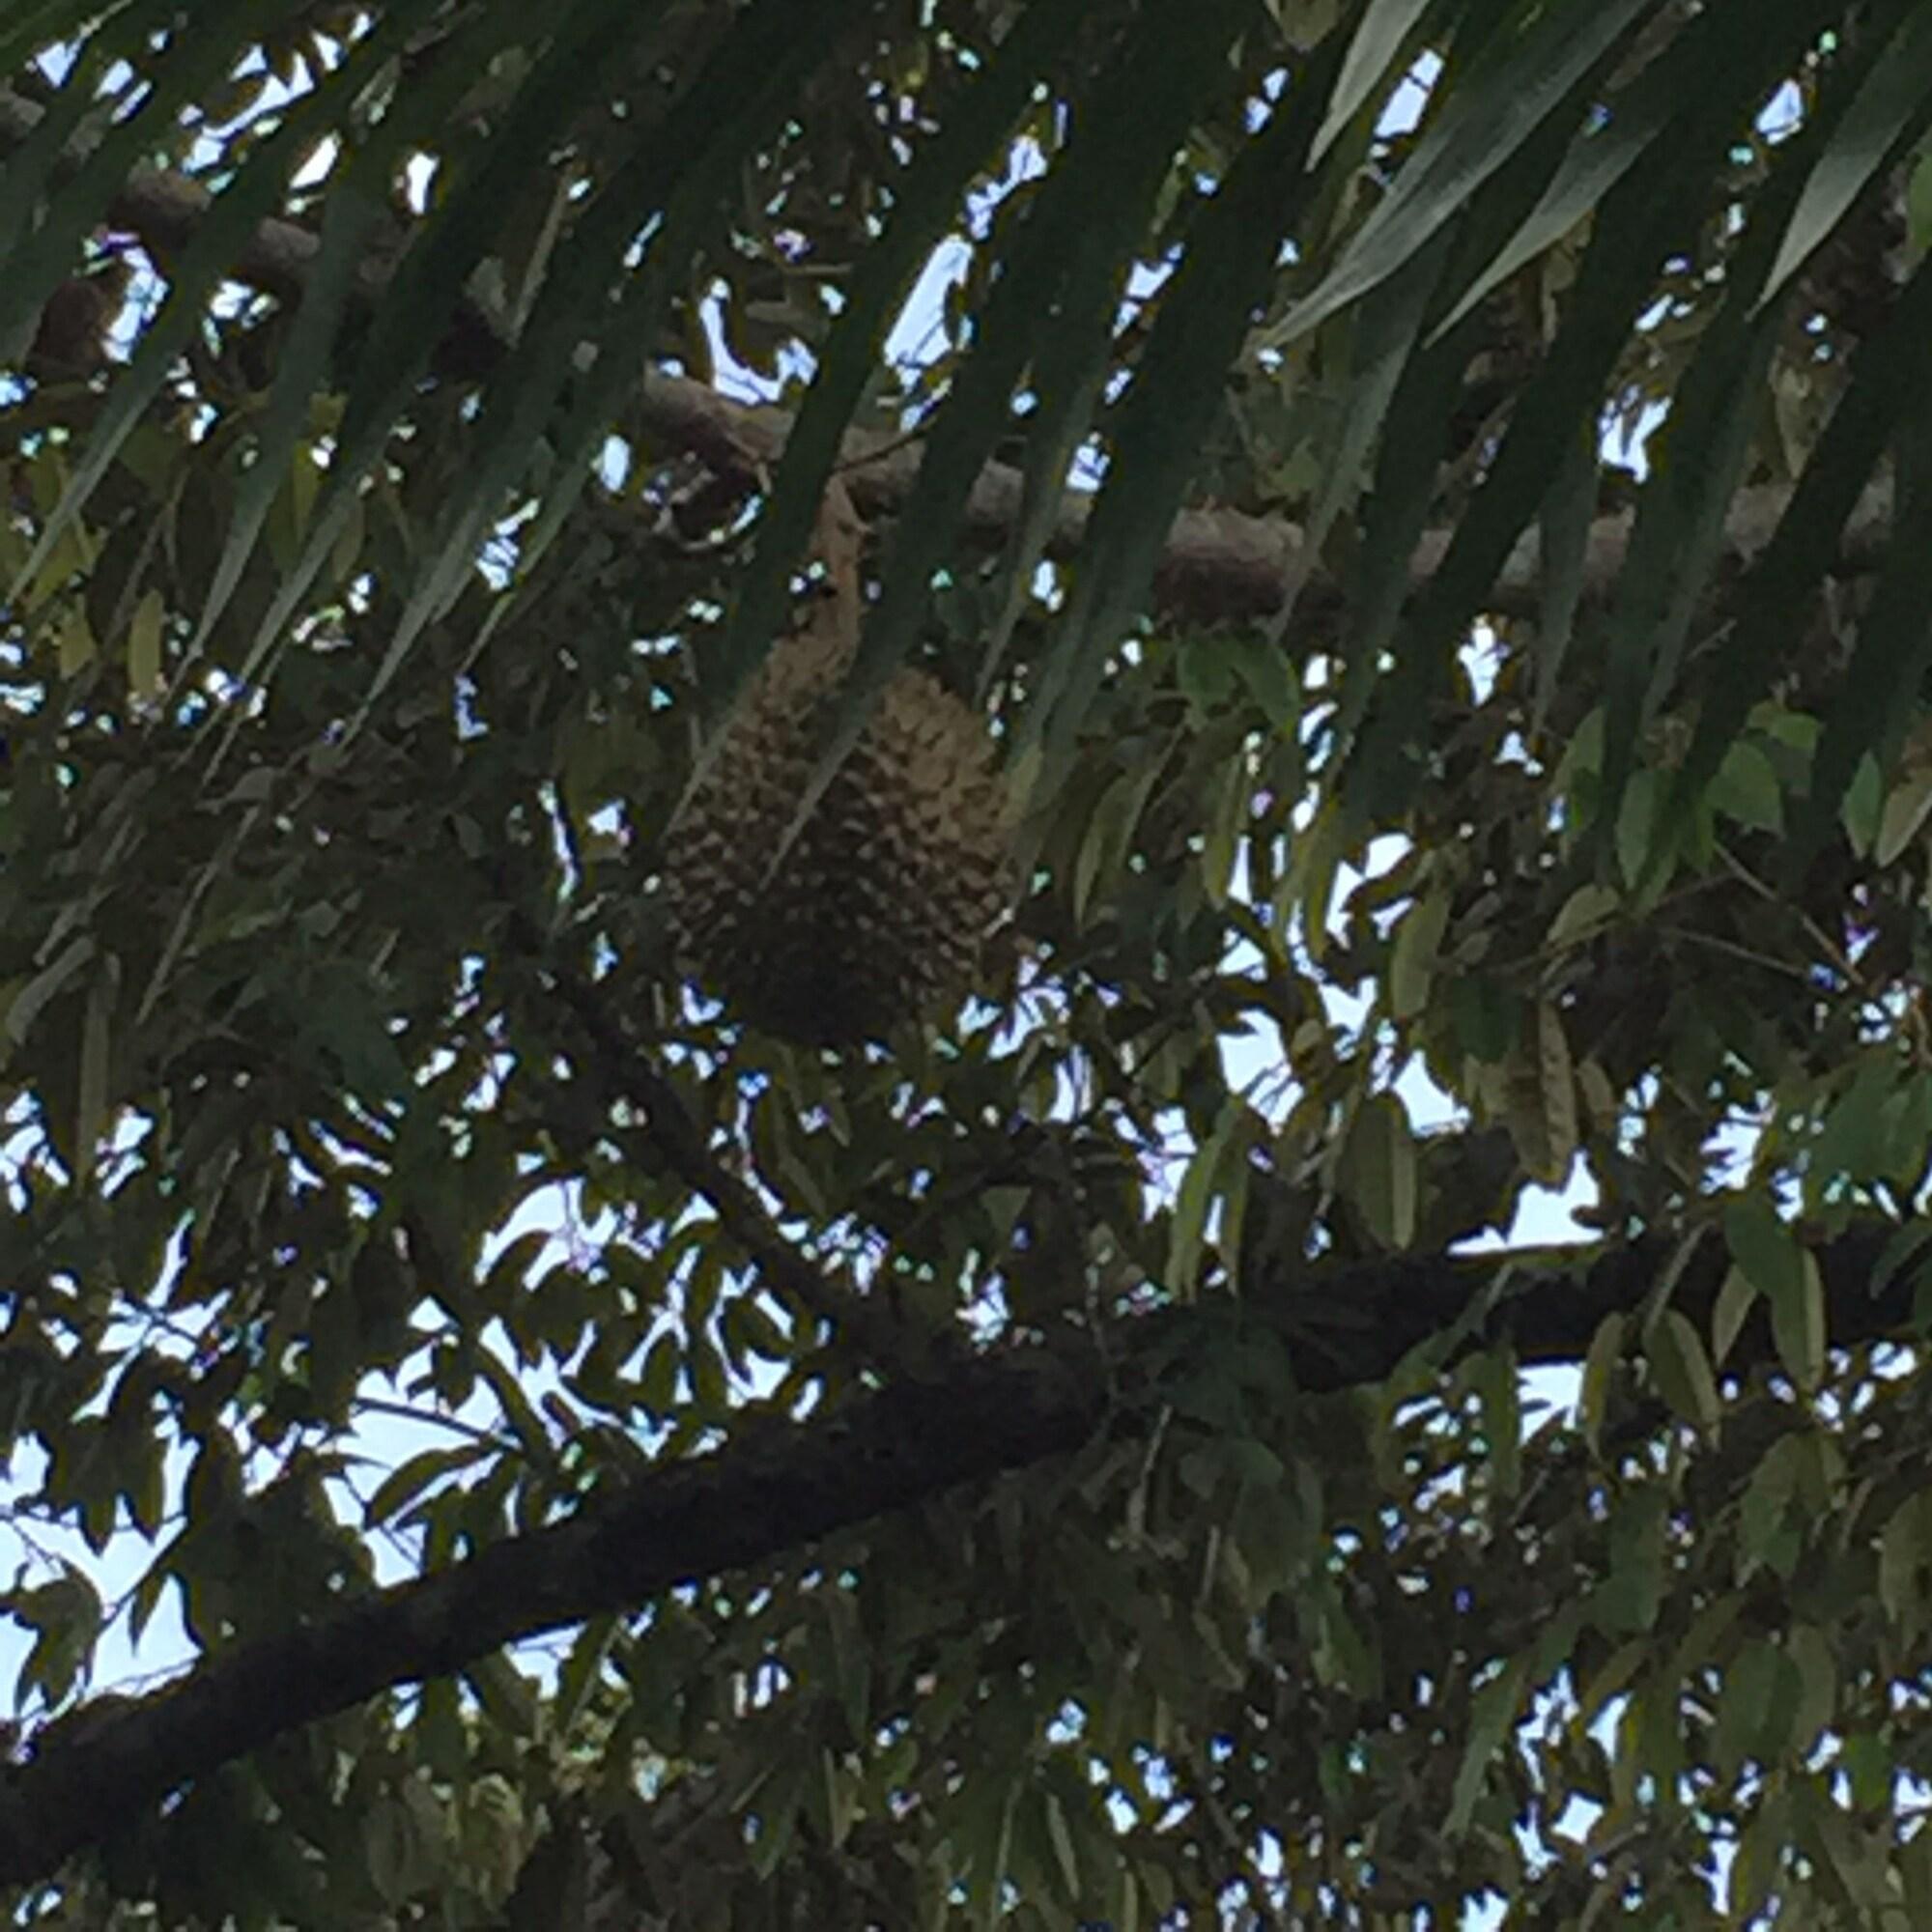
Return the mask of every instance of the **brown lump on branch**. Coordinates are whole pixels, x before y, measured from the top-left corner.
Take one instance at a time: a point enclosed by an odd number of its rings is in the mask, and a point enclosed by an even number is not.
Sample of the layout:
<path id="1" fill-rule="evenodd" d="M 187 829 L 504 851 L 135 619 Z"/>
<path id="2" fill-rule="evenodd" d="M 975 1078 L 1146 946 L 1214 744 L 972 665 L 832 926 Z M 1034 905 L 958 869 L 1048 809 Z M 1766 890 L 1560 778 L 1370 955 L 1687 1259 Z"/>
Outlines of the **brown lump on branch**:
<path id="1" fill-rule="evenodd" d="M 40 382 L 76 381 L 90 377 L 107 365 L 107 336 L 126 300 L 132 275 L 131 265 L 118 257 L 92 273 L 67 278 L 56 287 L 43 305 L 25 362 L 27 372 Z"/>

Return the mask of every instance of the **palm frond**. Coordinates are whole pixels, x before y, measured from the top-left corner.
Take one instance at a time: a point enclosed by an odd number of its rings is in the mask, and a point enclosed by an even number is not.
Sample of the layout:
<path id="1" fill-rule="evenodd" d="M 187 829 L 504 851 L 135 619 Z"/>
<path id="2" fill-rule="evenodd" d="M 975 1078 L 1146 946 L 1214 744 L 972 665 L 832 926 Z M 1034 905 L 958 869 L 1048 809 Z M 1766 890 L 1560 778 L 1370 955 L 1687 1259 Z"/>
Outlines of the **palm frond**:
<path id="1" fill-rule="evenodd" d="M 1063 541 L 1067 464 L 1097 425 L 1109 466 L 1039 689 L 1075 699 L 1150 583 L 1223 368 L 1264 350 L 1326 458 L 1288 579 L 1280 622 L 1366 473 L 1372 483 L 1354 565 L 1346 734 L 1378 707 L 1390 746 L 1422 725 L 1440 668 L 1533 519 L 1577 528 L 1572 417 L 1608 385 L 1640 331 L 1651 263 L 1700 212 L 1672 206 L 1673 174 L 1737 143 L 1771 87 L 1830 54 L 1801 137 L 1773 155 L 1713 323 L 1673 395 L 1667 459 L 1645 484 L 1622 581 L 1606 597 L 1612 664 L 1605 799 L 1611 816 L 1645 717 L 1677 673 L 1698 592 L 1726 550 L 1725 515 L 1750 441 L 1753 373 L 1780 326 L 1776 306 L 1878 175 L 1913 152 L 1932 115 L 1932 46 L 1920 9 L 1881 7 L 1851 42 L 1824 38 L 1838 10 L 1812 0 L 1755 7 L 1747 45 L 1727 6 L 1679 19 L 1654 0 L 1601 6 L 1366 0 L 1311 51 L 1239 6 L 1135 11 L 1038 0 L 974 56 L 975 72 L 884 169 L 867 252 L 826 334 L 764 501 L 729 621 L 702 670 L 711 702 L 726 702 L 763 652 L 896 306 L 977 185 L 997 177 L 1019 116 L 1078 44 L 1088 71 L 1039 181 L 975 244 L 980 302 L 923 433 L 925 456 L 897 520 L 833 758 L 908 647 L 975 482 L 996 450 L 1018 440 L 1023 495 L 990 641 L 998 652 L 1025 611 L 1036 564 Z M 328 572 L 390 439 L 430 391 L 481 380 L 471 465 L 449 492 L 369 700 L 469 580 L 480 543 L 519 502 L 534 506 L 516 547 L 526 574 L 564 526 L 621 398 L 689 319 L 696 266 L 732 260 L 736 188 L 797 133 L 791 106 L 844 50 L 902 30 L 893 11 L 751 3 L 694 20 L 607 0 L 570 0 L 540 19 L 514 4 L 386 6 L 344 45 L 324 45 L 298 5 L 238 0 L 185 19 L 160 0 L 95 10 L 63 2 L 14 11 L 0 33 L 0 64 L 59 44 L 62 80 L 0 101 L 0 334 L 28 326 L 149 164 L 185 171 L 164 298 L 112 391 L 20 581 L 43 567 L 197 333 L 225 275 L 313 198 L 294 171 L 327 141 L 321 230 L 293 228 L 265 284 L 308 308 L 262 412 L 235 430 L 257 471 L 236 502 L 196 636 L 211 646 L 260 541 L 276 486 L 304 437 L 304 394 L 338 382 L 347 404 L 300 545 L 235 664 L 252 680 Z M 1582 242 L 1581 272 L 1422 603 L 1406 614 L 1411 557 L 1433 504 L 1431 449 L 1487 305 L 1518 276 Z M 497 239 L 544 156 L 578 156 L 558 238 L 514 301 L 501 293 Z M 214 133 L 204 119 L 250 44 L 299 79 L 265 117 Z M 436 187 L 393 270 L 369 269 L 376 204 L 427 156 Z M 1256 199 L 1248 233 L 1213 208 L 1282 151 L 1284 118 L 1297 126 L 1294 190 Z M 1414 135 L 1382 136 L 1378 120 L 1423 48 L 1441 63 Z M 1130 270 L 1179 259 L 1142 332 L 1115 326 Z M 1254 341 L 1231 318 L 1286 289 L 1293 298 Z M 1315 344 L 1330 373 L 1318 404 L 1295 384 Z M 1179 158 L 1192 141 L 1208 156 L 1199 212 Z M 1264 79 L 1288 93 L 1272 113 L 1238 112 Z M 488 139 L 462 132 L 478 91 L 491 100 Z"/>

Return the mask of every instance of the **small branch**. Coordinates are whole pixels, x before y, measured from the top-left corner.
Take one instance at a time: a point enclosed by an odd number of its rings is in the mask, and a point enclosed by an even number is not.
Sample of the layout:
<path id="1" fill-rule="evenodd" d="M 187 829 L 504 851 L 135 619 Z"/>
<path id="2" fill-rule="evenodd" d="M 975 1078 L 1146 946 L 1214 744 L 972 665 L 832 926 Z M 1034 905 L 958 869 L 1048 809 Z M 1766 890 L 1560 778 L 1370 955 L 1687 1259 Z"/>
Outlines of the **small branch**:
<path id="1" fill-rule="evenodd" d="M 1155 608 L 1198 623 L 1252 622 L 1274 613 L 1299 565 L 1305 531 L 1293 520 L 1219 509 L 1182 509 L 1172 524 L 1152 583 Z M 743 456 L 752 451 L 766 471 L 781 454 L 790 417 L 776 408 L 749 408 L 689 379 L 652 372 L 643 379 L 634 416 L 646 437 L 689 450 L 710 464 L 717 450 L 736 451 L 747 494 L 759 485 Z M 838 462 L 854 504 L 868 521 L 896 515 L 911 496 L 923 447 L 902 436 L 856 431 L 847 434 Z M 1009 465 L 989 462 L 972 488 L 960 526 L 962 541 L 982 551 L 1003 547 L 1022 515 L 1023 473 Z M 1726 582 L 1768 543 L 1792 493 L 1783 485 L 1741 489 L 1732 500 L 1717 579 Z M 1534 620 L 1542 611 L 1541 536 L 1533 527 L 1517 542 L 1483 605 L 1493 614 Z M 1882 485 L 1869 489 L 1848 522 L 1836 567 L 1842 575 L 1870 571 L 1882 559 L 1890 532 L 1890 491 Z M 1586 602 L 1605 596 L 1622 569 L 1634 513 L 1621 510 L 1594 521 L 1586 544 L 1581 582 Z M 1335 623 L 1343 611 L 1343 587 L 1317 558 L 1295 604 L 1296 623 L 1315 633 Z M 1094 498 L 1091 491 L 1065 491 L 1046 546 L 1047 555 L 1065 560 L 1078 554 Z M 1409 561 L 1410 583 L 1418 590 L 1432 579 L 1447 553 L 1453 530 L 1425 531 Z"/>
<path id="2" fill-rule="evenodd" d="M 767 1283 L 848 1343 L 863 1361 L 883 1371 L 904 1370 L 921 1351 L 943 1356 L 944 1330 L 925 1336 L 895 1317 L 887 1303 L 866 1299 L 852 1283 L 818 1267 L 782 1234 L 756 1190 L 723 1165 L 673 1086 L 611 1015 L 598 989 L 546 960 L 541 936 L 525 915 L 511 914 L 512 936 L 596 1048 L 593 1069 L 608 1094 L 644 1108 L 651 1144 L 673 1173 L 711 1207 L 724 1230 L 743 1248 Z"/>
<path id="3" fill-rule="evenodd" d="M 144 166 L 132 174 L 102 210 L 101 226 L 133 234 L 158 262 L 184 253 L 212 206 L 213 194 L 197 180 L 174 170 Z M 320 236 L 297 221 L 271 217 L 262 221 L 243 244 L 230 271 L 231 278 L 293 305 L 300 301 L 321 247 Z M 449 377 L 474 380 L 496 366 L 510 346 L 494 321 L 468 296 L 462 299 L 437 351 L 437 368 Z M 0 86 L 0 164 L 24 142 L 43 119 L 43 109 L 12 88 Z M 396 264 L 391 257 L 373 257 L 362 266 L 351 305 L 365 312 L 380 297 Z M 85 139 L 74 142 L 51 169 L 56 183 L 71 177 L 85 159 L 91 143 Z"/>
<path id="4" fill-rule="evenodd" d="M 438 1428 L 459 1435 L 472 1443 L 501 1454 L 523 1456 L 524 1448 L 514 1438 L 470 1423 L 460 1417 L 440 1410 L 425 1410 L 407 1404 L 358 1394 L 355 1404 L 357 1413 L 382 1415 L 426 1428 Z"/>

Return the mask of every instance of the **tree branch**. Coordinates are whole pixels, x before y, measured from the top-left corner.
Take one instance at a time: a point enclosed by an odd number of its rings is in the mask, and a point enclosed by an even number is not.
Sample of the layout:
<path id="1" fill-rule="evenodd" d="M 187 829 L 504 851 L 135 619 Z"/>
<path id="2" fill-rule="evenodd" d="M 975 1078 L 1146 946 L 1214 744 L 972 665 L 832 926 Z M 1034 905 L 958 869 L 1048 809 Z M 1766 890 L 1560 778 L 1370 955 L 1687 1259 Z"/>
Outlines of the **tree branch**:
<path id="1" fill-rule="evenodd" d="M 504 1541 L 436 1573 L 367 1596 L 306 1626 L 209 1656 L 169 1690 L 109 1708 L 104 1698 L 46 1729 L 28 1762 L 0 1769 L 0 1885 L 26 1884 L 186 1783 L 291 1730 L 402 1685 L 446 1675 L 512 1641 L 605 1613 L 634 1609 L 674 1583 L 770 1563 L 869 1518 L 1071 1451 L 1104 1424 L 1132 1429 L 1175 1343 L 1215 1318 L 1271 1327 L 1288 1341 L 1301 1392 L 1314 1394 L 1384 1378 L 1412 1349 L 1444 1334 L 1512 1342 L 1523 1361 L 1575 1361 L 1607 1314 L 1639 1306 L 1669 1248 L 1656 1238 L 1583 1254 L 1407 1259 L 1294 1277 L 1237 1305 L 1174 1309 L 1117 1324 L 1107 1361 L 1083 1330 L 927 1370 L 802 1423 L 744 1417 L 725 1449 L 659 1467 L 558 1524 Z M 1197 620 L 1249 620 L 1278 609 L 1305 538 L 1291 521 L 1192 509 L 1176 518 L 1155 582 L 1164 608 Z M 698 384 L 654 375 L 640 388 L 638 422 L 651 438 L 695 454 L 748 493 L 784 444 L 785 413 L 736 406 Z M 777 1235 L 756 1197 L 721 1169 L 669 1091 L 638 1085 L 657 1142 L 763 1267 L 810 1266 Z M 1907 1272 L 1873 1293 L 1872 1267 L 1890 1229 L 1863 1227 L 1819 1249 L 1835 1344 L 1902 1330 L 1913 1319 L 1914 1278 Z M 208 213 L 211 191 L 178 172 L 149 169 L 130 177 L 104 213 L 162 258 L 180 251 Z M 298 222 L 265 220 L 235 262 L 234 275 L 288 302 L 300 300 L 320 244 Z M 868 517 L 903 507 L 921 453 L 857 434 L 842 454 L 848 489 Z M 1003 542 L 1020 515 L 1020 472 L 996 463 L 975 483 L 963 527 L 969 542 Z M 457 379 L 483 373 L 506 347 L 480 310 L 464 305 L 437 365 Z M 1760 549 L 1789 495 L 1758 489 L 1733 500 L 1725 541 L 1739 561 Z M 1720 1240 L 1707 1237 L 1674 1289 L 1673 1306 L 1707 1322 L 1726 1267 Z M 1539 556 L 1533 533 L 1517 546 L 1488 602 L 1499 613 L 1535 613 Z M 1630 526 L 1621 514 L 1592 525 L 1584 573 L 1585 589 L 1602 589 L 1620 568 Z M 1865 568 L 1884 541 L 1888 505 L 1875 491 L 1849 526 L 1842 566 Z M 0 159 L 17 148 L 41 119 L 33 103 L 0 87 Z M 1077 550 L 1092 498 L 1072 491 L 1062 498 L 1049 549 L 1062 556 Z M 1754 1320 L 1736 1343 L 1731 1367 L 1776 1360 L 1768 1328 Z M 1312 618 L 1340 606 L 1340 588 L 1316 567 L 1304 597 Z M 1408 566 L 1418 582 L 1434 573 L 1450 539 L 1432 532 Z M 356 299 L 377 299 L 384 271 L 373 264 Z"/>
<path id="2" fill-rule="evenodd" d="M 1090 1334 L 1068 1330 L 1047 1345 L 1009 1348 L 866 1396 L 804 1423 L 751 1419 L 727 1448 L 653 1470 L 558 1524 L 508 1540 L 428 1577 L 377 1592 L 314 1624 L 211 1656 L 171 1688 L 135 1701 L 82 1707 L 43 1733 L 31 1760 L 0 1773 L 0 1886 L 26 1885 L 186 1783 L 291 1730 L 399 1686 L 449 1674 L 504 1644 L 604 1613 L 634 1610 L 670 1585 L 773 1561 L 877 1515 L 1071 1451 L 1104 1424 L 1130 1430 L 1158 1404 L 1161 1366 L 1208 1315 L 1190 1305 L 1119 1323 L 1105 1364 Z M 1466 1323 L 1463 1345 L 1508 1341 L 1524 1363 L 1577 1360 L 1607 1314 L 1640 1306 L 1673 1245 L 1661 1236 L 1615 1248 L 1467 1258 L 1396 1258 L 1284 1282 L 1216 1315 L 1273 1329 L 1289 1344 L 1303 1395 L 1384 1378 L 1413 1348 Z M 1895 1230 L 1879 1224 L 1855 1228 L 1817 1249 L 1835 1346 L 1903 1331 L 1913 1320 L 1916 1273 L 1906 1268 L 1874 1293 L 1873 1267 Z M 1679 1276 L 1671 1305 L 1707 1325 L 1728 1264 L 1720 1236 L 1708 1231 Z M 1734 1372 L 1777 1359 L 1762 1307 L 1742 1331 L 1726 1368 Z"/>
<path id="3" fill-rule="evenodd" d="M 1199 622 L 1253 621 L 1278 611 L 1292 573 L 1299 570 L 1305 531 L 1294 521 L 1222 508 L 1180 510 L 1170 529 L 1153 583 L 1157 607 Z M 759 484 L 747 453 L 767 470 L 782 452 L 789 417 L 777 408 L 751 408 L 689 379 L 653 372 L 643 384 L 635 421 L 652 439 L 686 450 L 714 467 L 733 462 L 747 495 Z M 868 520 L 896 514 L 910 497 L 923 451 L 900 438 L 854 431 L 846 438 L 840 466 L 853 501 Z M 1021 516 L 1024 476 L 1012 466 L 990 462 L 973 487 L 960 526 L 963 538 L 980 548 L 997 548 L 1008 540 Z M 1792 494 L 1787 486 L 1766 485 L 1741 490 L 1732 500 L 1719 570 L 1734 573 L 1766 546 Z M 1497 615 L 1535 618 L 1542 609 L 1541 535 L 1532 527 L 1517 542 L 1485 603 Z M 1876 487 L 1862 499 L 1847 526 L 1837 567 L 1847 574 L 1871 570 L 1881 559 L 1890 529 L 1890 490 Z M 1634 513 L 1622 511 L 1595 519 L 1588 535 L 1581 577 L 1585 600 L 1605 595 L 1622 567 Z M 1094 499 L 1091 493 L 1069 489 L 1063 497 L 1046 547 L 1051 557 L 1071 558 L 1080 547 Z M 1295 608 L 1316 626 L 1338 615 L 1343 589 L 1319 558 L 1309 570 Z M 1435 576 L 1455 532 L 1425 531 L 1409 562 L 1410 582 L 1418 589 Z"/>
<path id="4" fill-rule="evenodd" d="M 1172 526 L 1153 582 L 1155 606 L 1171 614 L 1201 623 L 1251 621 L 1278 611 L 1306 541 L 1303 529 L 1288 518 L 1264 518 L 1227 509 L 1182 509 Z M 634 422 L 647 438 L 698 457 L 739 501 L 755 492 L 782 449 L 790 419 L 778 408 L 747 408 L 692 380 L 653 373 L 641 384 Z M 152 167 L 135 174 L 110 203 L 105 218 L 163 256 L 181 251 L 213 199 L 199 181 Z M 895 514 L 909 496 L 923 451 L 901 438 L 855 431 L 846 437 L 839 463 L 855 504 L 867 519 Z M 292 303 L 299 300 L 321 242 L 298 222 L 270 218 L 259 226 L 235 264 L 233 277 Z M 967 542 L 985 549 L 1005 544 L 1022 516 L 1023 477 L 1013 466 L 990 463 L 970 494 L 960 531 Z M 435 367 L 452 380 L 473 380 L 490 371 L 510 345 L 482 306 L 465 298 L 438 348 Z M 1738 492 L 1728 514 L 1722 557 L 1733 569 L 1762 550 L 1791 495 L 1784 486 L 1762 486 Z M 1540 538 L 1533 528 L 1516 545 L 1485 604 L 1498 615 L 1534 618 L 1541 606 Z M 1872 569 L 1883 553 L 1890 525 L 1889 492 L 1870 491 L 1847 525 L 1837 568 L 1848 574 Z M 1598 517 L 1589 530 L 1581 581 L 1585 601 L 1601 596 L 1618 576 L 1630 537 L 1631 512 Z M 1318 558 L 1309 569 L 1296 608 L 1314 629 L 1334 621 L 1343 606 L 1343 589 Z M 1077 553 L 1093 502 L 1091 492 L 1064 492 L 1046 552 L 1062 559 Z M 22 143 L 42 117 L 40 107 L 0 86 L 0 162 Z M 1427 531 L 1409 561 L 1410 580 L 1418 587 L 1434 577 L 1453 532 Z M 353 297 L 358 308 L 377 300 L 395 263 L 386 257 L 369 264 Z"/>
<path id="5" fill-rule="evenodd" d="M 896 1320 L 887 1302 L 862 1296 L 855 1283 L 821 1268 L 788 1240 L 754 1189 L 722 1164 L 673 1086 L 611 1016 L 597 991 L 561 969 L 543 965 L 540 936 L 518 915 L 512 925 L 519 944 L 539 965 L 553 993 L 569 1008 L 597 1052 L 599 1080 L 611 1095 L 642 1105 L 648 1118 L 650 1142 L 673 1173 L 711 1207 L 724 1230 L 743 1247 L 767 1283 L 847 1342 L 858 1358 L 854 1363 L 891 1371 L 906 1367 L 918 1330 Z"/>
<path id="6" fill-rule="evenodd" d="M 134 171 L 102 210 L 101 226 L 133 234 L 158 263 L 183 254 L 211 208 L 214 195 L 197 180 L 174 170 L 145 166 Z M 272 216 L 261 222 L 243 245 L 230 271 L 232 279 L 293 305 L 300 302 L 321 246 L 319 236 L 298 222 Z M 451 318 L 438 352 L 437 368 L 451 378 L 470 381 L 489 372 L 509 347 L 482 308 L 465 297 Z M 11 88 L 0 86 L 0 163 L 20 148 L 41 122 L 44 110 Z M 366 312 L 380 297 L 396 266 L 393 256 L 373 256 L 364 264 L 351 297 L 351 311 Z M 56 184 L 71 176 L 86 157 L 92 141 L 77 137 L 50 170 Z"/>

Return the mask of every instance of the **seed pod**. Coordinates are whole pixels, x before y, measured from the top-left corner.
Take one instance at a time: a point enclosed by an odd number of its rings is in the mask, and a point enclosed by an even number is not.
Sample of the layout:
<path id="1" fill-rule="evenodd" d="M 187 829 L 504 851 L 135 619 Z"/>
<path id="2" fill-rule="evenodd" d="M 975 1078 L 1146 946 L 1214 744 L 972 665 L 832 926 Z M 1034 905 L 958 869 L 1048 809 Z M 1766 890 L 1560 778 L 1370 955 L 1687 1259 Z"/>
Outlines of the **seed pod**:
<path id="1" fill-rule="evenodd" d="M 667 836 L 662 870 L 668 921 L 681 966 L 738 1019 L 807 1045 L 853 1045 L 881 1036 L 967 989 L 988 930 L 1009 898 L 1009 826 L 985 720 L 923 670 L 900 670 L 882 693 L 862 733 L 771 877 L 767 877 L 835 724 L 847 653 L 832 637 L 808 631 L 776 646 L 732 711 L 708 770 L 682 806 Z"/>

